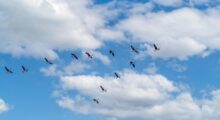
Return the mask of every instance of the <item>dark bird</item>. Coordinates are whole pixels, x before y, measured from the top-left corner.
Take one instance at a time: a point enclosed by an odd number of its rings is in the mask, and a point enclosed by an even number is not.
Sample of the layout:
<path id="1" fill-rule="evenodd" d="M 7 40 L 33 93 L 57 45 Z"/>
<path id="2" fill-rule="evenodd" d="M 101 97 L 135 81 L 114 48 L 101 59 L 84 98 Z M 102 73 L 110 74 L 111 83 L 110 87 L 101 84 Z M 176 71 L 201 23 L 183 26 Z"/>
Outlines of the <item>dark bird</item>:
<path id="1" fill-rule="evenodd" d="M 112 50 L 111 50 L 109 50 L 109 54 L 111 54 L 114 58 L 115 54 Z"/>
<path id="2" fill-rule="evenodd" d="M 88 52 L 84 53 L 90 58 L 92 59 L 93 58 L 91 54 Z"/>
<path id="3" fill-rule="evenodd" d="M 100 86 L 100 87 L 102 91 L 103 92 L 107 92 L 107 90 L 102 86 Z"/>
<path id="4" fill-rule="evenodd" d="M 13 73 L 13 71 L 7 67 L 5 65 L 4 69 L 5 67 L 6 72 L 11 73 Z"/>
<path id="5" fill-rule="evenodd" d="M 76 54 L 72 53 L 71 52 L 71 56 L 77 60 L 78 60 L 78 56 Z"/>
<path id="6" fill-rule="evenodd" d="M 134 61 L 130 61 L 130 65 L 134 68 L 135 68 L 135 64 Z"/>
<path id="7" fill-rule="evenodd" d="M 153 44 L 154 50 L 157 51 L 161 49 L 155 44 Z"/>
<path id="8" fill-rule="evenodd" d="M 132 51 L 138 54 L 140 52 L 138 50 L 131 45 L 130 48 L 131 46 Z"/>
<path id="9" fill-rule="evenodd" d="M 114 73 L 116 78 L 120 78 L 119 74 L 115 72 L 116 73 Z"/>
<path id="10" fill-rule="evenodd" d="M 93 101 L 98 104 L 99 104 L 99 100 L 94 98 Z"/>
<path id="11" fill-rule="evenodd" d="M 22 66 L 22 72 L 25 73 L 23 72 L 28 72 L 28 69 L 24 66 L 22 64 L 21 68 Z"/>
<path id="12" fill-rule="evenodd" d="M 44 59 L 46 62 L 47 63 L 51 65 L 54 64 L 45 57 Z"/>

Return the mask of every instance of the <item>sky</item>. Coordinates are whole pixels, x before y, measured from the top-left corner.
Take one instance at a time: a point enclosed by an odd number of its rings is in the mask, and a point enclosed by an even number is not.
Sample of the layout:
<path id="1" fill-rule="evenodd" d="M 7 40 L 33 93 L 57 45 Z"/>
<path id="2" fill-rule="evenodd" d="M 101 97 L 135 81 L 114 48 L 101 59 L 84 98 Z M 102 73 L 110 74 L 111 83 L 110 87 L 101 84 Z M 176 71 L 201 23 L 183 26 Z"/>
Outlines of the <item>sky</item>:
<path id="1" fill-rule="evenodd" d="M 0 53 L 0 119 L 5 120 L 74 120 L 72 119 L 81 120 L 218 120 L 220 117 L 220 51 L 220 0 L 214 0 L 97 0 L 4 0 L 0 0 Z M 138 54 L 131 50 L 131 45 L 140 52 Z M 28 72 L 22 72 L 22 65 L 28 69 Z M 72 57 L 71 53 L 77 54 L 78 60 Z M 89 52 L 92 56 L 92 60 L 84 53 Z M 45 62 L 45 57 L 54 64 L 49 64 Z M 114 52 L 115 56 L 109 55 L 109 49 Z M 103 92 L 100 88 L 102 85 L 108 92 Z M 159 47 L 158 51 L 154 50 L 153 44 Z M 135 69 L 128 63 L 134 61 Z M 13 73 L 6 72 L 5 67 L 9 68 Z M 96 104 L 92 99 L 98 99 L 99 104 Z M 116 78 L 114 74 L 116 72 L 121 78 Z"/>

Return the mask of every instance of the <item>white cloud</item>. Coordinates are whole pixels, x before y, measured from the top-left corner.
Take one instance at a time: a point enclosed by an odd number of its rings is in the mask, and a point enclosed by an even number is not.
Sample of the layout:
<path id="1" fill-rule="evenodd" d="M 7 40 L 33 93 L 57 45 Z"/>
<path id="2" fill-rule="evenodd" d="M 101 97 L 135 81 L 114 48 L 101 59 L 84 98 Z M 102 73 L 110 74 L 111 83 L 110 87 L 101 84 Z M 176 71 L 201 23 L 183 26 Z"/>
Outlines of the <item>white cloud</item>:
<path id="1" fill-rule="evenodd" d="M 107 56 L 102 54 L 102 53 L 95 51 L 92 52 L 92 53 L 94 56 L 94 58 L 99 59 L 103 64 L 108 65 L 109 65 L 111 61 L 110 60 Z"/>
<path id="2" fill-rule="evenodd" d="M 172 61 L 168 63 L 167 66 L 169 68 L 173 70 L 174 71 L 179 72 L 183 72 L 187 70 L 187 66 L 183 63 L 177 63 L 176 61 Z"/>
<path id="3" fill-rule="evenodd" d="M 125 39 L 124 35 L 122 34 L 124 33 L 114 28 L 110 28 L 108 29 L 101 29 L 98 31 L 99 35 L 98 34 L 99 39 L 104 40 L 108 40 L 115 41 L 116 40 L 121 41 Z"/>
<path id="4" fill-rule="evenodd" d="M 210 98 L 197 99 L 192 97 L 192 95 L 187 91 L 182 89 L 169 80 L 163 76 L 158 74 L 154 75 L 149 75 L 139 74 L 134 72 L 128 71 L 122 72 L 122 77 L 120 80 L 112 77 L 104 77 L 89 75 L 70 76 L 62 77 L 61 81 L 63 89 L 67 91 L 76 90 L 81 95 L 77 95 L 73 98 L 65 94 L 57 100 L 58 105 L 66 109 L 84 114 L 95 114 L 102 115 L 107 117 L 120 118 L 125 118 L 134 117 L 138 119 L 161 120 L 217 120 L 220 116 L 219 111 L 220 111 L 219 107 L 220 94 L 219 90 L 215 90 L 210 94 Z M 109 91 L 106 93 L 102 93 L 98 85 L 102 85 Z M 92 102 L 92 98 L 99 98 L 100 104 L 98 105 Z"/>
<path id="5" fill-rule="evenodd" d="M 81 73 L 90 68 L 90 65 L 80 62 L 76 61 L 77 62 L 71 62 L 69 65 L 65 66 L 63 71 L 64 75 L 73 75 L 75 73 Z"/>
<path id="6" fill-rule="evenodd" d="M 74 61 L 69 64 L 62 66 L 62 67 L 55 64 L 50 66 L 46 67 L 40 69 L 41 72 L 45 74 L 43 75 L 50 76 L 56 76 L 71 75 L 79 73 L 83 73 L 85 70 L 90 69 L 90 65 L 86 64 L 82 62 L 76 61 Z"/>
<path id="7" fill-rule="evenodd" d="M 62 71 L 60 71 L 57 69 L 57 65 L 51 65 L 53 66 L 49 66 L 46 68 L 42 68 L 39 70 L 43 73 L 44 73 L 45 76 L 58 76 L 62 74 Z"/>
<path id="8" fill-rule="evenodd" d="M 88 60 L 98 60 L 100 63 L 101 61 L 104 65 L 108 65 L 112 62 L 111 61 L 107 55 L 103 54 L 100 52 L 98 51 L 88 50 L 86 51 L 82 51 L 83 59 L 83 60 L 87 61 Z M 88 59 L 88 57 L 85 53 L 87 52 L 90 53 L 92 57 L 92 59 Z M 107 50 L 106 53 L 107 54 L 108 54 Z"/>
<path id="9" fill-rule="evenodd" d="M 61 100 L 57 101 L 57 103 L 60 107 L 68 109 L 73 110 L 75 106 L 75 101 L 67 97 L 63 97 Z"/>
<path id="10" fill-rule="evenodd" d="M 151 107 L 156 104 L 158 104 L 165 100 L 170 98 L 172 93 L 178 92 L 178 88 L 174 86 L 172 82 L 167 80 L 166 78 L 160 75 L 149 75 L 139 74 L 132 72 L 123 72 L 120 80 L 113 77 L 105 77 L 105 78 L 97 76 L 82 75 L 78 76 L 61 77 L 62 86 L 64 90 L 76 90 L 82 95 L 80 98 L 84 100 L 80 102 L 80 107 L 77 102 L 75 105 L 71 104 L 71 110 L 76 111 L 83 113 L 97 112 L 98 114 L 114 116 L 114 115 L 124 117 L 131 116 L 127 114 L 134 110 L 132 109 L 137 109 L 144 107 Z M 84 99 L 83 96 L 87 96 L 91 97 L 91 99 L 97 97 L 100 99 L 101 106 L 96 106 L 97 108 L 93 111 L 89 110 L 94 107 L 94 104 L 90 104 L 91 101 L 89 102 Z M 99 86 L 102 85 L 109 91 L 105 94 L 101 93 Z M 66 99 L 61 98 L 58 103 L 64 103 L 61 105 L 63 108 Z M 86 111 L 77 111 L 81 107 Z M 117 111 L 121 111 L 118 114 Z M 76 101 L 72 99 L 71 101 Z M 75 102 L 70 102 L 73 103 Z"/>
<path id="11" fill-rule="evenodd" d="M 76 0 L 72 1 L 66 0 L 61 1 L 59 0 L 23 0 L 21 1 L 15 0 L 9 1 L 0 1 L 0 22 L 5 23 L 0 25 L 0 36 L 1 38 L 0 53 L 4 53 L 11 54 L 15 56 L 21 56 L 48 57 L 52 59 L 58 58 L 56 51 L 79 49 L 93 50 L 101 47 L 107 39 L 116 42 L 126 39 L 124 32 L 130 32 L 136 42 L 157 43 L 160 48 L 161 46 L 161 51 L 155 53 L 151 48 L 148 52 L 149 55 L 165 58 L 176 57 L 180 59 L 186 59 L 191 56 L 202 54 L 208 49 L 220 49 L 219 40 L 220 36 L 219 23 L 220 18 L 218 8 L 212 8 L 202 11 L 195 8 L 178 8 L 170 12 L 152 12 L 154 5 L 150 2 L 142 4 L 138 4 L 130 5 L 131 10 L 126 12 L 119 8 L 113 9 L 116 3 L 115 1 L 114 1 L 102 6 L 94 5 L 91 0 Z M 164 0 L 153 0 L 154 3 L 171 6 L 180 4 L 184 1 L 178 0 L 169 0 L 164 2 Z M 122 20 L 117 19 L 117 18 L 121 11 L 128 16 L 128 19 Z M 116 22 L 116 27 L 107 25 L 110 21 L 116 19 L 119 23 Z M 108 64 L 108 59 L 101 57 L 105 64 Z M 130 41 L 131 37 L 127 39 Z"/>
<path id="12" fill-rule="evenodd" d="M 61 50 L 84 49 L 94 49 L 98 48 L 102 45 L 102 41 L 96 38 L 99 32 L 104 34 L 103 37 L 107 39 L 108 37 L 112 38 L 112 36 L 117 35 L 122 36 L 118 33 L 110 30 L 104 27 L 107 20 L 103 19 L 108 15 L 104 14 L 100 14 L 101 10 L 103 11 L 107 11 L 105 7 L 97 7 L 89 0 L 76 0 L 72 1 L 66 0 L 61 1 L 59 0 L 13 0 L 9 1 L 0 1 L 0 22 L 5 24 L 0 24 L 0 35 L 1 39 L 0 52 L 5 53 L 11 54 L 15 56 L 27 56 L 42 57 L 46 56 L 51 58 L 49 59 L 54 59 L 58 57 L 54 50 Z M 98 35 L 101 37 L 103 35 Z"/>
<path id="13" fill-rule="evenodd" d="M 7 104 L 4 100 L 0 98 L 0 113 L 7 112 L 9 110 L 9 106 Z"/>
<path id="14" fill-rule="evenodd" d="M 152 63 L 148 65 L 148 66 L 144 71 L 148 74 L 156 74 L 158 70 L 158 68 L 155 63 Z"/>
<path id="15" fill-rule="evenodd" d="M 133 4 L 131 9 L 129 9 L 129 13 L 132 14 L 137 14 L 150 12 L 154 7 L 154 4 L 152 2 L 148 2 L 146 3 L 142 4 L 144 3 L 134 4 Z"/>
<path id="16" fill-rule="evenodd" d="M 194 8 L 181 8 L 170 12 L 149 12 L 145 14 L 132 14 L 129 18 L 122 21 L 117 25 L 117 27 L 127 33 L 130 33 L 135 41 L 136 42 L 144 43 L 148 43 L 152 44 L 155 43 L 159 46 L 161 50 L 155 53 L 152 47 L 148 49 L 148 54 L 152 55 L 152 56 L 164 58 L 168 58 L 172 57 L 182 59 L 186 59 L 191 56 L 204 54 L 208 49 L 215 50 L 220 50 L 219 42 L 220 34 L 219 23 L 220 17 L 218 14 L 220 9 L 216 8 L 211 8 L 207 10 L 201 11 Z"/>

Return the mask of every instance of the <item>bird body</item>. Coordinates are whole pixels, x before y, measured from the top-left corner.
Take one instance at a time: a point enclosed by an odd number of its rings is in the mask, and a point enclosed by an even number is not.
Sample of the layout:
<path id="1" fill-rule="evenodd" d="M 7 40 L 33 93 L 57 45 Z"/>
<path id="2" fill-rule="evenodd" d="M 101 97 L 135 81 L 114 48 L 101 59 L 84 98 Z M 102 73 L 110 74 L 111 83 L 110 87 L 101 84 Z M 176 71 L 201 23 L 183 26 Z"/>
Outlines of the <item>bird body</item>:
<path id="1" fill-rule="evenodd" d="M 140 52 L 135 48 L 133 48 L 135 47 L 131 45 L 130 48 L 131 46 L 132 51 L 138 54 Z"/>
<path id="2" fill-rule="evenodd" d="M 5 67 L 6 72 L 11 73 L 13 73 L 13 71 L 7 67 L 5 65 L 4 69 Z"/>
<path id="3" fill-rule="evenodd" d="M 109 54 L 111 54 L 114 58 L 115 54 L 112 50 L 111 50 L 109 50 Z"/>
<path id="4" fill-rule="evenodd" d="M 157 51 L 161 49 L 155 44 L 153 44 L 154 50 Z"/>
<path id="5" fill-rule="evenodd" d="M 28 69 L 24 66 L 22 64 L 21 68 L 22 66 L 22 72 L 25 73 L 23 72 L 28 72 Z"/>
<path id="6" fill-rule="evenodd" d="M 98 104 L 99 104 L 99 100 L 94 98 L 93 101 Z"/>
<path id="7" fill-rule="evenodd" d="M 84 53 L 90 58 L 92 59 L 93 58 L 91 54 L 88 52 Z"/>
<path id="8" fill-rule="evenodd" d="M 116 78 L 120 78 L 119 74 L 115 72 L 116 73 L 114 73 Z"/>
<path id="9" fill-rule="evenodd" d="M 103 92 L 107 92 L 107 90 L 102 86 L 100 86 L 100 87 L 102 91 Z"/>
<path id="10" fill-rule="evenodd" d="M 134 61 L 130 61 L 130 65 L 134 68 L 135 68 L 135 64 Z"/>
<path id="11" fill-rule="evenodd" d="M 47 63 L 51 65 L 54 64 L 45 57 L 44 59 L 46 62 Z"/>
<path id="12" fill-rule="evenodd" d="M 77 60 L 78 60 L 78 56 L 76 54 L 72 53 L 71 52 L 71 56 Z"/>

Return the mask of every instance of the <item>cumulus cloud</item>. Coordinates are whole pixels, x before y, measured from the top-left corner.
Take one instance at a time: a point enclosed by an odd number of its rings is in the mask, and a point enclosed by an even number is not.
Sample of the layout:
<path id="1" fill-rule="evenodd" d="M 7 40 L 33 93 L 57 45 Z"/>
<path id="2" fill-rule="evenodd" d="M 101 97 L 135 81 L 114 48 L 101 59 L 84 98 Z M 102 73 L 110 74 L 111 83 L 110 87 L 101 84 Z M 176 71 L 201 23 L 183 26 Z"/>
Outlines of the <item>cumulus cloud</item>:
<path id="1" fill-rule="evenodd" d="M 103 64 L 108 65 L 109 65 L 111 61 L 110 60 L 107 56 L 102 54 L 102 53 L 94 51 L 92 52 L 94 56 L 94 58 L 95 58 L 100 60 Z"/>
<path id="2" fill-rule="evenodd" d="M 50 66 L 46 68 L 42 68 L 41 67 L 40 72 L 44 73 L 45 76 L 57 76 L 61 75 L 62 72 L 58 70 L 57 69 L 57 65 L 54 65 Z"/>
<path id="3" fill-rule="evenodd" d="M 128 10 L 129 12 L 129 14 L 137 14 L 146 13 L 152 11 L 153 7 L 154 9 L 154 4 L 152 2 L 148 2 L 146 3 L 142 4 L 144 3 L 140 4 L 141 3 L 133 4 L 132 7 Z"/>
<path id="4" fill-rule="evenodd" d="M 84 60 L 86 61 L 91 60 L 91 59 L 88 59 L 88 57 L 85 53 L 87 52 L 91 54 L 92 57 L 92 60 L 97 60 L 105 65 L 109 65 L 111 62 L 111 61 L 108 56 L 98 51 L 97 51 L 87 50 L 89 51 L 83 51 L 82 53 L 83 57 L 83 61 Z"/>
<path id="5" fill-rule="evenodd" d="M 75 73 L 81 73 L 90 68 L 90 65 L 80 62 L 76 61 L 78 62 L 72 62 L 68 65 L 65 67 L 64 68 L 63 74 L 64 73 L 67 75 L 73 75 Z"/>
<path id="6" fill-rule="evenodd" d="M 61 67 L 61 66 L 56 64 L 46 67 L 41 68 L 40 71 L 40 72 L 44 73 L 45 76 L 56 76 L 71 75 L 81 73 L 83 73 L 85 70 L 90 69 L 90 65 L 86 64 L 82 62 L 77 61 L 73 61 L 75 62 L 71 62 L 70 64 L 65 65 Z"/>
<path id="7" fill-rule="evenodd" d="M 9 110 L 9 106 L 7 104 L 4 100 L 0 98 L 0 113 L 7 112 Z"/>
<path id="8" fill-rule="evenodd" d="M 62 1 L 58 0 L 13 0 L 9 1 L 0 1 L 0 22 L 5 24 L 0 24 L 0 35 L 1 39 L 0 52 L 5 53 L 11 54 L 15 56 L 28 56 L 41 57 L 46 56 L 51 58 L 49 59 L 54 59 L 58 57 L 55 50 L 62 50 L 85 49 L 94 49 L 98 48 L 102 45 L 102 41 L 96 38 L 98 32 L 103 34 L 103 38 L 107 38 L 119 34 L 104 27 L 106 22 L 107 21 L 103 18 L 107 15 L 100 14 L 101 10 L 103 11 L 107 9 L 101 7 L 97 7 L 89 0 L 76 0 L 72 1 L 66 0 Z M 102 37 L 102 35 L 98 36 Z"/>
<path id="9" fill-rule="evenodd" d="M 123 11 L 123 13 L 129 18 L 119 19 L 118 17 L 123 9 L 114 8 L 114 1 L 102 6 L 95 5 L 91 0 L 77 0 L 73 1 L 65 0 L 61 1 L 57 0 L 23 0 L 21 1 L 15 0 L 9 1 L 0 1 L 0 21 L 5 24 L 0 24 L 0 36 L 1 38 L 0 53 L 12 54 L 14 56 L 27 56 L 42 57 L 46 56 L 52 59 L 58 58 L 56 50 L 91 49 L 93 50 L 101 47 L 107 39 L 117 43 L 118 41 L 125 40 L 128 33 L 130 35 L 127 41 L 133 39 L 137 42 L 157 43 L 161 47 L 161 51 L 155 53 L 151 48 L 147 53 L 153 56 L 165 58 L 176 57 L 180 59 L 186 59 L 191 56 L 197 55 L 201 55 L 209 49 L 219 49 L 219 18 L 219 8 L 211 8 L 202 11 L 195 8 L 178 8 L 168 12 L 155 12 L 151 10 L 155 7 L 152 2 L 164 5 L 174 5 L 181 4 L 182 0 L 170 0 L 165 2 L 162 0 L 154 0 L 147 3 L 130 5 L 131 10 L 127 12 Z M 108 59 L 101 57 L 105 64 L 108 64 Z M 112 22 L 111 20 L 115 21 L 113 25 L 108 24 Z"/>
<path id="10" fill-rule="evenodd" d="M 62 97 L 61 100 L 57 101 L 57 103 L 60 107 L 68 109 L 73 110 L 75 106 L 75 101 L 70 98 L 66 97 Z"/>
<path id="11" fill-rule="evenodd" d="M 219 45 L 219 41 L 220 31 L 219 27 L 220 25 L 218 21 L 220 20 L 219 12 L 219 8 L 212 8 L 205 10 L 201 11 L 197 9 L 193 8 L 182 8 L 169 12 L 149 12 L 145 14 L 134 14 L 130 16 L 126 19 L 120 22 L 117 27 L 125 32 L 130 34 L 136 42 L 152 44 L 155 43 L 162 49 L 156 53 L 150 46 L 147 54 L 157 57 L 166 58 L 170 58 L 172 57 L 182 59 L 186 59 L 191 56 L 197 55 L 201 55 L 209 49 L 214 50 L 219 50 L 220 46 Z"/>
<path id="12" fill-rule="evenodd" d="M 158 68 L 155 63 L 152 63 L 148 65 L 148 66 L 144 71 L 149 74 L 156 74 L 158 70 Z"/>
<path id="13" fill-rule="evenodd" d="M 99 114 L 108 116 L 125 117 L 129 117 L 135 116 L 136 113 L 132 113 L 133 110 L 137 110 L 139 112 L 145 108 L 151 107 L 162 102 L 172 98 L 171 94 L 179 91 L 177 87 L 170 81 L 163 76 L 159 75 L 149 75 L 139 74 L 129 71 L 125 71 L 127 72 L 121 73 L 121 79 L 117 79 L 110 77 L 103 77 L 90 75 L 68 76 L 61 77 L 61 85 L 63 89 L 67 91 L 74 90 L 79 91 L 80 95 L 73 99 L 68 97 L 63 97 L 58 100 L 58 104 L 62 107 L 78 112 L 87 114 L 90 113 Z M 90 99 L 98 97 L 100 100 L 101 105 L 99 106 L 92 104 L 90 100 L 86 100 L 85 96 L 90 97 Z M 101 92 L 99 86 L 101 85 L 103 86 L 109 91 L 105 94 Z"/>
<path id="14" fill-rule="evenodd" d="M 187 70 L 187 65 L 186 67 L 185 63 L 178 63 L 175 61 L 171 61 L 173 62 L 169 62 L 167 65 L 167 67 L 174 71 L 179 72 L 183 72 Z"/>
<path id="15" fill-rule="evenodd" d="M 163 76 L 158 74 L 152 75 L 140 74 L 130 71 L 126 71 L 122 73 L 122 77 L 120 80 L 112 78 L 107 76 L 105 77 L 89 75 L 70 76 L 66 76 L 61 78 L 61 84 L 64 90 L 69 91 L 73 90 L 78 91 L 79 95 L 74 96 L 76 97 L 71 97 L 67 95 L 63 95 L 57 99 L 57 102 L 60 107 L 84 114 L 95 114 L 102 115 L 107 117 L 120 118 L 125 118 L 134 117 L 139 119 L 160 120 L 190 120 L 188 119 L 197 120 L 217 120 L 220 116 L 219 111 L 220 111 L 218 102 L 220 99 L 220 91 L 218 90 L 213 91 L 210 95 L 210 98 L 197 99 L 192 97 L 191 93 L 174 84 L 174 83 Z M 100 90 L 99 85 L 103 85 L 109 91 L 106 93 L 102 93 Z M 99 98 L 100 104 L 98 105 L 92 102 L 92 98 Z"/>

